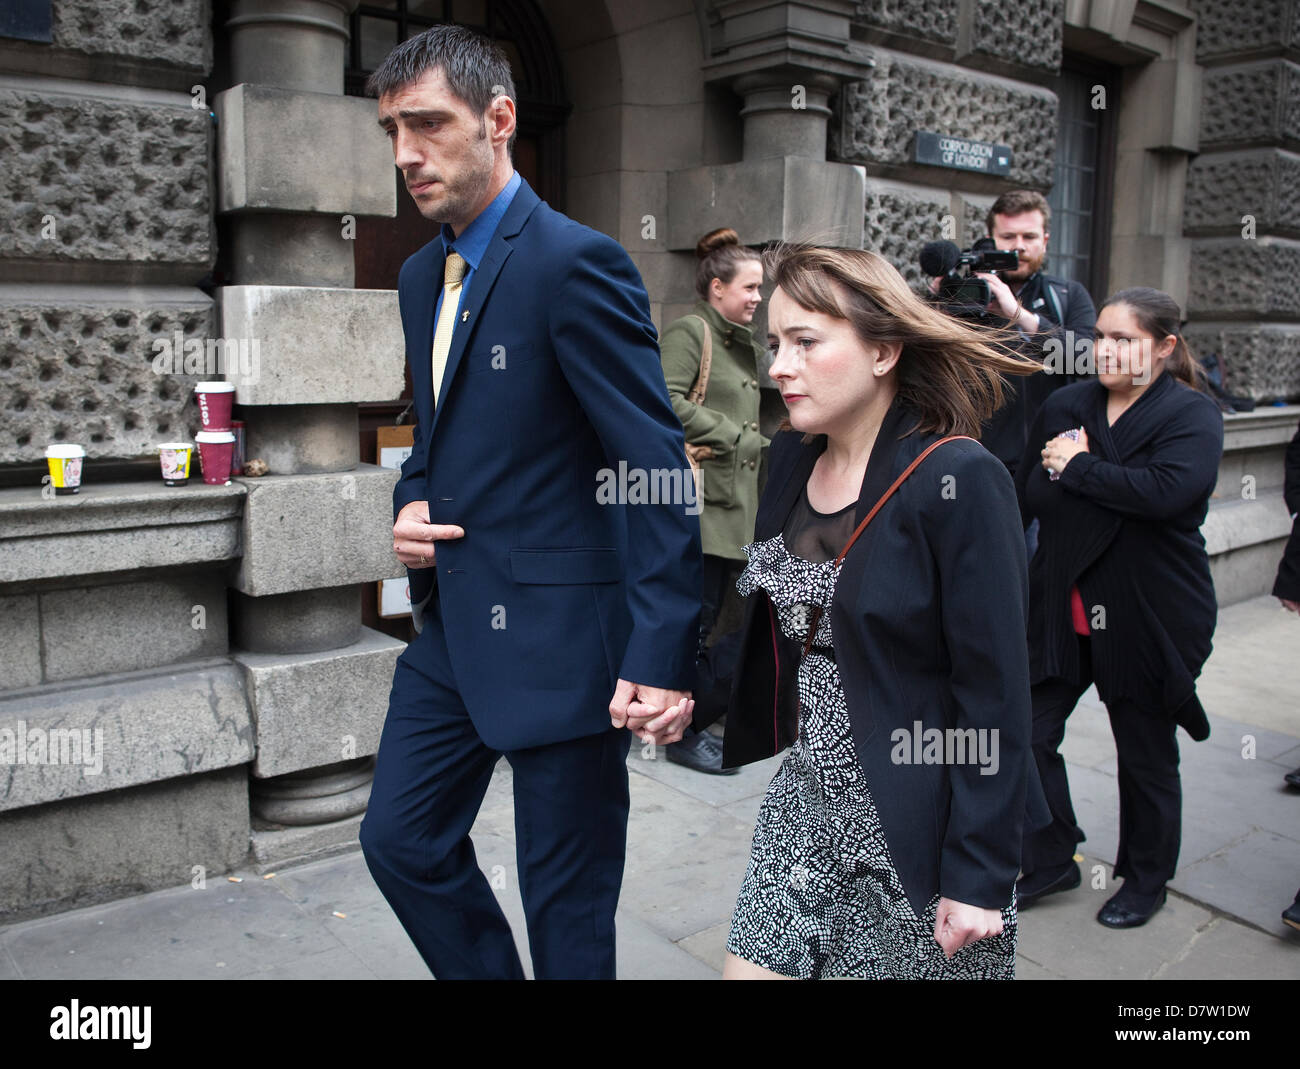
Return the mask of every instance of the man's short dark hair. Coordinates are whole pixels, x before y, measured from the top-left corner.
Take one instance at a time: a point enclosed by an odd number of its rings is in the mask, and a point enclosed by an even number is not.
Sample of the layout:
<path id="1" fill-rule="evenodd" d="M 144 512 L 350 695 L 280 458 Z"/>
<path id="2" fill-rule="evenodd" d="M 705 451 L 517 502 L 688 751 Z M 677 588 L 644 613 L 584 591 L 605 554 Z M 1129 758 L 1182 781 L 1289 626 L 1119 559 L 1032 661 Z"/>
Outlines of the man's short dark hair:
<path id="1" fill-rule="evenodd" d="M 397 46 L 368 78 L 365 88 L 367 95 L 378 97 L 398 90 L 420 79 L 426 72 L 437 69 L 441 70 L 452 92 L 480 116 L 480 136 L 487 135 L 482 115 L 495 97 L 504 95 L 517 102 L 515 87 L 508 58 L 502 49 L 489 39 L 461 26 L 442 24 L 433 26 Z M 507 147 L 512 150 L 515 138 L 513 134 Z"/>
<path id="2" fill-rule="evenodd" d="M 989 210 L 986 218 L 987 232 L 992 237 L 995 224 L 994 220 L 997 215 L 1012 216 L 1035 210 L 1041 212 L 1045 234 L 1049 231 L 1051 210 L 1047 200 L 1041 193 L 1030 190 L 1013 190 L 1000 195 Z"/>

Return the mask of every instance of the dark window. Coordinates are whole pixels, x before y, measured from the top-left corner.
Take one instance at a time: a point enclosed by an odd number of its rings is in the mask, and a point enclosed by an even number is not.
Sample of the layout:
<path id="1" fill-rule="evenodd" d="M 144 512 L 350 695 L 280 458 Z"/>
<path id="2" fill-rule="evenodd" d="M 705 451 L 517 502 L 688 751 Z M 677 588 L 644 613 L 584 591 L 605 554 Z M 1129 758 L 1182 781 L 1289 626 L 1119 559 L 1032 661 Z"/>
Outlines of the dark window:
<path id="1" fill-rule="evenodd" d="M 4 37 L 44 43 L 50 43 L 52 39 L 52 23 L 51 0 L 6 0 L 0 7 L 0 37 Z"/>
<path id="2" fill-rule="evenodd" d="M 1118 80 L 1112 68 L 1086 63 L 1067 56 L 1054 87 L 1059 100 L 1058 127 L 1053 187 L 1048 200 L 1052 210 L 1047 270 L 1053 274 L 1081 282 L 1097 302 L 1106 296 L 1114 157 L 1114 121 Z"/>

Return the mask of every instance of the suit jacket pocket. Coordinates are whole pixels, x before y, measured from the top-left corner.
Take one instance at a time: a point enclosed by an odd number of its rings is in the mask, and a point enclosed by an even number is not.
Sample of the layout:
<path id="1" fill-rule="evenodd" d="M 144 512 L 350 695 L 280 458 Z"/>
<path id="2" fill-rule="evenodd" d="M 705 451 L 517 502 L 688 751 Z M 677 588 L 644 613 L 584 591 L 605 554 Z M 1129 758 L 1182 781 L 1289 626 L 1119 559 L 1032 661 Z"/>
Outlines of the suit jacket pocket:
<path id="1" fill-rule="evenodd" d="M 512 577 L 515 582 L 525 584 L 571 584 L 616 583 L 623 577 L 624 567 L 616 549 L 604 547 L 584 548 L 518 548 L 509 550 Z"/>

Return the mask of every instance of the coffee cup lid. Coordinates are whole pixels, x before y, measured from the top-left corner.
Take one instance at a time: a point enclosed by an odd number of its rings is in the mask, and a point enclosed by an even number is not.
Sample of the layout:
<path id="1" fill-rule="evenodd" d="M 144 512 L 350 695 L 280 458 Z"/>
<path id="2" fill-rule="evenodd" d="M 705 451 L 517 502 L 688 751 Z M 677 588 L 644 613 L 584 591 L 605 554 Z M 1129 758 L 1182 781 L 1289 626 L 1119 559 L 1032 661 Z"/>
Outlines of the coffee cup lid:
<path id="1" fill-rule="evenodd" d="M 80 445 L 68 443 L 52 443 L 46 447 L 45 454 L 46 458 L 63 459 L 80 458 L 85 456 L 84 448 Z"/>
<path id="2" fill-rule="evenodd" d="M 156 447 L 159 450 L 179 450 L 184 449 L 193 450 L 193 443 L 187 442 L 166 442 L 164 443 L 158 443 Z"/>
<path id="3" fill-rule="evenodd" d="M 210 393 L 234 392 L 235 388 L 235 384 L 225 381 L 202 381 L 195 385 L 195 392 Z"/>
<path id="4" fill-rule="evenodd" d="M 195 436 L 195 440 L 200 443 L 212 444 L 233 443 L 236 439 L 232 431 L 198 431 Z"/>

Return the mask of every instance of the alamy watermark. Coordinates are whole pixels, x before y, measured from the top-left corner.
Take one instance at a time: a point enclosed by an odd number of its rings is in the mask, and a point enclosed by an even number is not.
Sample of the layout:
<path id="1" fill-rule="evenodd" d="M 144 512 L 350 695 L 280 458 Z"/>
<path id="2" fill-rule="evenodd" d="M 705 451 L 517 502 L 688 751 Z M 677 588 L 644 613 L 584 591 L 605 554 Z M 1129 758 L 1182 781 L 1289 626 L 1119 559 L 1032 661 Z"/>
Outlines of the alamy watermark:
<path id="1" fill-rule="evenodd" d="M 681 469 L 652 469 L 630 468 L 626 461 L 620 460 L 617 470 L 602 467 L 597 473 L 596 495 L 598 504 L 682 504 L 687 515 L 698 515 L 702 509 L 702 503 L 698 498 L 692 470 L 688 467 Z"/>
<path id="2" fill-rule="evenodd" d="M 18 720 L 16 728 L 0 728 L 0 765 L 82 765 L 86 776 L 101 774 L 103 769 L 103 729 L 49 728 L 28 728 L 26 720 Z"/>
<path id="3" fill-rule="evenodd" d="M 997 774 L 999 766 L 999 728 L 925 728 L 919 719 L 911 728 L 897 728 L 889 735 L 893 746 L 889 755 L 893 764 L 912 764 L 979 765 L 981 775 Z"/>
<path id="4" fill-rule="evenodd" d="M 176 330 L 172 336 L 156 338 L 152 343 L 153 353 L 152 368 L 155 374 L 198 375 L 211 380 L 232 375 L 238 377 L 242 384 L 255 385 L 260 377 L 260 338 L 186 338 L 181 330 Z"/>

